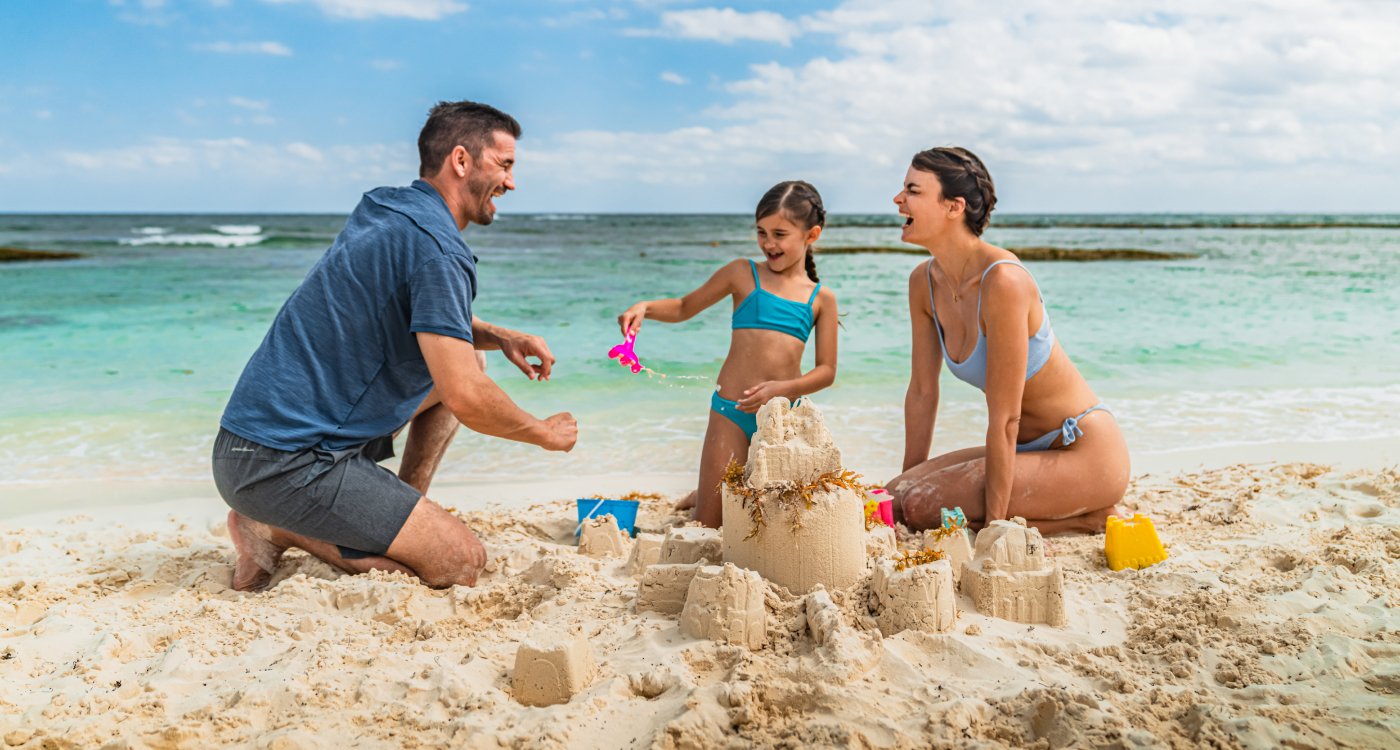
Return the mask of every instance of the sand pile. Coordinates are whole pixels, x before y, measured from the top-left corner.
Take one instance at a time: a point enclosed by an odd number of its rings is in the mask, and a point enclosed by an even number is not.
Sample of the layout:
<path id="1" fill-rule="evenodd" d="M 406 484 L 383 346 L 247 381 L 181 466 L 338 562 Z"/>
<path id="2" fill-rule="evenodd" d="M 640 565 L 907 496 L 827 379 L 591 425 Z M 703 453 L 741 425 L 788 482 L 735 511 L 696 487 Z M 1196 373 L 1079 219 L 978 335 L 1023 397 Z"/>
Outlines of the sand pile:
<path id="1" fill-rule="evenodd" d="M 144 517 L 135 512 L 0 526 L 0 741 L 11 747 L 364 747 L 581 748 L 1082 746 L 1157 747 L 1395 746 L 1400 730 L 1400 477 L 1392 471 L 1345 474 L 1291 464 L 1139 480 L 1128 495 L 1131 508 L 1153 515 L 1172 558 L 1145 570 L 1108 571 L 1098 537 L 1044 540 L 1063 571 L 1068 623 L 1059 629 L 986 617 L 959 595 L 951 631 L 882 633 L 869 577 L 847 589 L 793 595 L 774 585 L 751 586 L 737 568 L 701 565 L 713 604 L 684 629 L 682 612 L 637 611 L 640 572 L 627 556 L 579 554 L 572 499 L 521 510 L 464 513 L 486 542 L 492 562 L 476 588 L 433 591 L 402 575 L 344 576 L 295 553 L 267 593 L 246 596 L 227 589 L 232 551 L 216 511 Z M 548 663 L 574 693 L 568 702 L 536 707 L 517 674 L 522 643 L 538 649 L 526 664 Z M 661 537 L 676 523 L 667 500 L 644 501 L 638 526 Z M 762 639 L 754 630 L 761 602 Z"/>

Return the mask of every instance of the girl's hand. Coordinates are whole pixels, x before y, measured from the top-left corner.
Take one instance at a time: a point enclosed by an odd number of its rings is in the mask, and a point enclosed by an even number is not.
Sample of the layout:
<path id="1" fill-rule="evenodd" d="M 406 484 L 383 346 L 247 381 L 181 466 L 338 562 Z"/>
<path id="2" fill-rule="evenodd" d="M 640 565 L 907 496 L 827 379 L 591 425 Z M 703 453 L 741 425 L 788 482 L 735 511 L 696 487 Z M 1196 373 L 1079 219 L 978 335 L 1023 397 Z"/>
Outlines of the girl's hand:
<path id="1" fill-rule="evenodd" d="M 773 398 L 787 395 L 788 382 L 784 381 L 764 381 L 744 391 L 742 398 L 737 401 L 737 406 L 740 411 L 751 413 L 756 413 L 759 408 Z"/>
<path id="2" fill-rule="evenodd" d="M 618 322 L 622 333 L 624 337 L 638 333 L 647 313 L 647 302 L 639 302 L 628 308 L 625 312 L 618 316 Z"/>

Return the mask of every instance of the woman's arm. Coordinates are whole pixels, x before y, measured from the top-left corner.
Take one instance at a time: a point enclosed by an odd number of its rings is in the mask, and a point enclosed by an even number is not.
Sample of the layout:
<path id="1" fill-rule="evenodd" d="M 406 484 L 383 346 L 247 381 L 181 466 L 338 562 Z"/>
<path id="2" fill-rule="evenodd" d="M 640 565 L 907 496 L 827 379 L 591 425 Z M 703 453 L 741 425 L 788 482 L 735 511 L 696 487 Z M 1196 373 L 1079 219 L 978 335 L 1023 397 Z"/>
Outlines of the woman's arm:
<path id="1" fill-rule="evenodd" d="M 839 321 L 835 294 L 826 286 L 819 292 L 814 308 L 816 335 L 815 364 L 813 369 L 795 379 L 776 381 L 765 381 L 745 390 L 738 402 L 738 408 L 742 411 L 753 413 L 773 397 L 781 396 L 794 400 L 799 397 L 817 392 L 830 386 L 836 377 L 838 328 Z"/>
<path id="2" fill-rule="evenodd" d="M 1004 270 L 1007 266 L 1001 266 L 986 277 L 981 290 L 982 302 L 981 310 L 987 338 L 987 376 L 985 394 L 988 407 L 988 425 L 986 438 L 985 489 L 985 522 L 1006 519 L 1013 489 L 1015 455 L 1028 355 L 1030 301 L 1036 299 L 1036 290 L 1029 274 L 1019 269 Z"/>
<path id="3" fill-rule="evenodd" d="M 740 259 L 727 264 L 717 271 L 702 285 L 683 297 L 643 301 L 632 305 L 617 318 L 624 337 L 639 332 L 643 319 L 651 319 L 669 323 L 681 322 L 689 319 L 728 296 L 734 293 L 740 265 L 746 265 L 747 261 Z"/>
<path id="4" fill-rule="evenodd" d="M 911 375 L 904 406 L 905 428 L 905 451 L 902 471 L 907 471 L 929 459 L 939 399 L 939 379 L 942 363 L 942 350 L 934 327 L 930 288 L 925 264 L 919 264 L 911 273 L 909 279 L 909 306 L 912 334 L 911 357 Z"/>

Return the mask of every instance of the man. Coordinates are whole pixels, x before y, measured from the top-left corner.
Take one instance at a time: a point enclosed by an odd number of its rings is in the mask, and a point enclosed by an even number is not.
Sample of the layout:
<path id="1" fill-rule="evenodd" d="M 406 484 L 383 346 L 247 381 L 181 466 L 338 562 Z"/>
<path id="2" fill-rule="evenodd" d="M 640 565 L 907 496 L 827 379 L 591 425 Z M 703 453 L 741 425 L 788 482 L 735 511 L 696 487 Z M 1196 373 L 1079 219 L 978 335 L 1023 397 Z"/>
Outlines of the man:
<path id="1" fill-rule="evenodd" d="M 252 591 L 267 585 L 284 549 L 296 546 L 345 571 L 400 570 L 432 586 L 473 585 L 486 561 L 484 546 L 464 523 L 427 498 L 426 490 L 459 422 L 478 432 L 560 451 L 570 451 L 578 437 L 575 419 L 566 412 L 540 420 L 522 410 L 484 374 L 477 351 L 498 349 L 531 379 L 547 380 L 555 360 L 542 339 L 488 324 L 470 313 L 476 290 L 475 258 L 460 235 L 469 224 L 490 225 L 495 213 L 494 199 L 515 188 L 512 172 L 520 126 L 512 117 L 490 106 L 466 101 L 437 104 L 419 135 L 420 178 L 407 187 L 375 189 L 365 195 L 334 242 L 281 309 L 231 394 L 213 450 L 213 473 L 218 490 L 231 508 L 227 525 L 237 552 L 232 587 Z M 409 432 L 398 477 L 375 462 L 393 455 L 392 436 L 407 423 Z"/>

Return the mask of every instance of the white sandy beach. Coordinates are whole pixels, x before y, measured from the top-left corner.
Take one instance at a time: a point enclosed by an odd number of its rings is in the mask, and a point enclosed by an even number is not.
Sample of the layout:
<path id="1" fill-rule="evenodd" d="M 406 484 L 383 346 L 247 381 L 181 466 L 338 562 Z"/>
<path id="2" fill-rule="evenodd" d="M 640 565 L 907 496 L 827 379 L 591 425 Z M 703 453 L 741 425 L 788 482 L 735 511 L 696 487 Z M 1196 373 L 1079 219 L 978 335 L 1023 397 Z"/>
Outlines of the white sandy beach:
<path id="1" fill-rule="evenodd" d="M 1035 747 L 1382 747 L 1400 741 L 1400 478 L 1396 468 L 1344 469 L 1288 462 L 1144 475 L 1130 489 L 1127 506 L 1152 515 L 1171 553 L 1169 561 L 1142 571 L 1108 571 L 1099 535 L 1050 539 L 1048 547 L 1065 567 L 1068 625 L 1063 628 L 1024 625 L 979 615 L 964 596 L 953 633 L 879 635 L 867 608 L 867 583 L 833 594 L 856 638 L 817 645 L 798 597 L 769 586 L 768 645 L 756 651 L 683 636 L 673 616 L 634 611 L 638 580 L 619 559 L 580 556 L 574 543 L 571 499 L 461 511 L 487 544 L 493 559 L 477 587 L 435 591 L 399 575 L 346 576 L 294 552 L 268 592 L 246 595 L 228 589 L 232 557 L 221 502 L 211 493 L 139 506 L 25 515 L 0 523 L 0 738 L 10 747 L 518 747 L 601 748 L 1030 746 Z M 510 690 L 516 647 L 530 635 L 559 638 L 572 633 L 587 638 L 598 671 L 570 703 L 539 709 L 519 704 Z M 638 527 L 655 531 L 680 521 L 665 498 L 644 502 Z M 633 478 L 633 489 L 678 491 L 678 477 Z M 561 485 L 539 485 L 535 497 L 559 496 Z"/>

